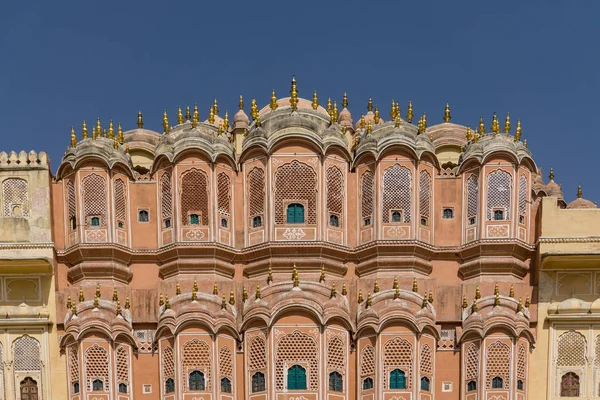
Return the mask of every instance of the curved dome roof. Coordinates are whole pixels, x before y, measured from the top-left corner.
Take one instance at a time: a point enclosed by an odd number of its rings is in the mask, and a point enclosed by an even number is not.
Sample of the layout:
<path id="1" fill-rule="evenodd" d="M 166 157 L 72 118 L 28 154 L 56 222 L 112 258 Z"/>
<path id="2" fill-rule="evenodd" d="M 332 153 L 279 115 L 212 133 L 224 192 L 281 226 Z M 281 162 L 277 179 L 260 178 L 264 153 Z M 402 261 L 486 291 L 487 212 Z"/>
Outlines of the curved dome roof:
<path id="1" fill-rule="evenodd" d="M 566 208 L 569 209 L 588 209 L 593 208 L 591 209 L 597 208 L 597 205 L 593 202 L 582 198 L 582 191 L 581 186 L 578 186 L 577 199 L 574 200 L 567 204 Z"/>
<path id="2" fill-rule="evenodd" d="M 277 106 L 276 110 L 272 110 L 269 103 L 259 110 L 259 114 L 262 120 L 263 115 L 272 111 L 276 111 L 282 109 L 291 109 L 290 97 L 284 97 L 286 98 L 281 98 L 276 101 Z M 313 109 L 312 104 L 312 100 L 308 100 L 303 98 L 298 98 L 298 102 L 297 109 L 300 110 L 302 109 L 314 111 L 324 115 L 329 120 L 329 115 L 326 109 L 320 105 L 318 105 L 316 110 Z"/>

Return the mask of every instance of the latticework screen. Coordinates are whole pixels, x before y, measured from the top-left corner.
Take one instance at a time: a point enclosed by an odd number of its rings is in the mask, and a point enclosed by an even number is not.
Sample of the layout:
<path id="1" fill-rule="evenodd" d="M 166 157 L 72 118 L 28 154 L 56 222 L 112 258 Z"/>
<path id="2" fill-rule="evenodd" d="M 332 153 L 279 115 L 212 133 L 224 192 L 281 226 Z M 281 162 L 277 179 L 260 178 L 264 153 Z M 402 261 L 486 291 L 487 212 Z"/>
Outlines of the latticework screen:
<path id="1" fill-rule="evenodd" d="M 488 220 L 493 220 L 494 216 L 494 209 L 501 209 L 505 210 L 504 219 L 508 220 L 509 216 L 511 200 L 511 175 L 504 171 L 498 170 L 491 173 L 487 176 L 488 181 L 487 190 L 488 190 L 487 197 L 487 216 Z"/>
<path id="2" fill-rule="evenodd" d="M 525 175 L 521 175 L 519 183 L 519 214 L 524 215 L 526 214 L 527 208 L 527 179 Z"/>
<path id="3" fill-rule="evenodd" d="M 336 370 L 343 374 L 345 370 L 346 362 L 346 351 L 344 343 L 340 337 L 334 336 L 328 341 L 327 352 L 327 366 L 329 370 Z"/>
<path id="4" fill-rule="evenodd" d="M 477 380 L 479 376 L 479 347 L 476 343 L 472 343 L 468 346 L 465 357 L 466 363 L 466 381 Z"/>
<path id="5" fill-rule="evenodd" d="M 129 354 L 128 349 L 123 346 L 119 346 L 116 352 L 116 363 L 117 379 L 118 383 L 126 383 L 129 387 Z"/>
<path id="6" fill-rule="evenodd" d="M 187 171 L 182 175 L 181 182 L 181 199 L 182 225 L 190 225 L 189 214 L 199 214 L 201 225 L 205 226 L 209 224 L 208 205 L 209 192 L 208 187 L 208 179 L 207 174 L 203 171 L 194 168 Z"/>
<path id="7" fill-rule="evenodd" d="M 75 383 L 79 383 L 80 375 L 78 353 L 77 345 L 69 347 L 69 368 L 70 378 L 71 384 Z"/>
<path id="8" fill-rule="evenodd" d="M 126 223 L 126 189 L 125 184 L 122 179 L 117 179 L 114 183 L 114 197 L 115 217 L 118 222 Z"/>
<path id="9" fill-rule="evenodd" d="M 163 378 L 165 381 L 170 378 L 170 379 L 174 379 L 174 352 L 172 347 L 166 346 L 163 351 L 162 356 L 162 366 Z"/>
<path id="10" fill-rule="evenodd" d="M 183 370 L 186 376 L 192 371 L 197 370 L 205 374 L 206 390 L 210 390 L 211 380 L 211 353 L 210 346 L 204 341 L 197 339 L 192 339 L 184 344 L 182 351 L 183 355 Z M 185 385 L 187 389 L 187 379 L 184 379 Z"/>
<path id="11" fill-rule="evenodd" d="M 228 216 L 231 214 L 230 205 L 230 178 L 226 173 L 222 172 L 217 175 L 217 186 L 218 208 L 219 214 L 222 215 Z"/>
<path id="12" fill-rule="evenodd" d="M 557 347 L 557 366 L 584 366 L 586 363 L 587 343 L 585 338 L 581 333 L 571 330 L 564 333 L 558 338 Z"/>
<path id="13" fill-rule="evenodd" d="M 275 174 L 274 184 L 275 188 L 274 194 L 275 214 L 275 224 L 285 224 L 285 219 L 284 201 L 306 203 L 305 215 L 307 224 L 316 224 L 317 183 L 317 175 L 313 169 L 309 166 L 294 159 L 291 163 L 285 164 L 278 168 Z"/>
<path id="14" fill-rule="evenodd" d="M 486 358 L 486 389 L 492 389 L 492 380 L 496 377 L 502 378 L 503 382 L 503 389 L 509 389 L 510 374 L 511 354 L 510 347 L 505 343 L 500 341 L 496 341 L 487 347 Z"/>
<path id="15" fill-rule="evenodd" d="M 248 202 L 248 212 L 250 219 L 256 216 L 263 216 L 265 211 L 265 174 L 262 168 L 255 167 L 248 173 L 247 178 L 248 190 L 247 194 Z"/>
<path id="16" fill-rule="evenodd" d="M 331 166 L 326 170 L 327 204 L 328 213 L 334 213 L 338 215 L 340 219 L 340 226 L 342 226 L 343 207 L 344 189 L 344 178 L 343 173 L 338 166 Z"/>
<path id="17" fill-rule="evenodd" d="M 478 211 L 479 197 L 479 193 L 478 180 L 476 175 L 471 175 L 467 181 L 467 199 L 468 197 L 467 206 L 467 219 L 477 217 Z"/>
<path id="18" fill-rule="evenodd" d="M 392 210 L 398 210 L 402 212 L 402 222 L 407 223 L 411 221 L 411 172 L 405 167 L 396 164 L 390 168 L 386 169 L 383 175 L 383 214 L 382 218 L 384 223 L 390 223 L 390 215 Z"/>
<path id="19" fill-rule="evenodd" d="M 84 212 L 87 224 L 89 224 L 88 218 L 96 215 L 100 220 L 100 225 L 106 225 L 107 191 L 105 178 L 96 174 L 90 174 L 84 178 L 82 183 L 83 193 Z"/>
<path id="20" fill-rule="evenodd" d="M 103 383 L 104 390 L 108 391 L 110 387 L 109 380 L 109 359 L 107 350 L 97 344 L 94 344 L 85 351 L 84 360 L 86 379 L 88 390 L 92 391 L 92 382 L 97 379 L 100 379 Z"/>
<path id="21" fill-rule="evenodd" d="M 39 371 L 41 367 L 40 350 L 40 345 L 37 340 L 29 336 L 25 335 L 15 341 L 13 349 L 14 353 L 14 362 L 13 367 L 15 371 Z"/>
<path id="22" fill-rule="evenodd" d="M 172 218 L 172 187 L 171 174 L 167 172 L 161 175 L 160 181 L 161 201 L 161 213 L 163 220 L 165 219 Z"/>
<path id="23" fill-rule="evenodd" d="M 430 216 L 431 178 L 430 174 L 426 171 L 421 171 L 419 178 L 419 203 L 420 215 L 423 217 L 429 218 Z"/>
<path id="24" fill-rule="evenodd" d="M 421 374 L 426 376 L 431 377 L 433 373 L 433 353 L 431 347 L 427 344 L 421 345 L 420 359 L 419 366 Z"/>
<path id="25" fill-rule="evenodd" d="M 4 217 L 29 217 L 28 183 L 25 180 L 16 178 L 8 178 L 3 181 L 2 186 L 3 203 Z"/>
<path id="26" fill-rule="evenodd" d="M 68 213 L 68 217 L 71 222 L 72 218 L 76 217 L 76 203 L 75 190 L 74 183 L 71 179 L 67 183 L 67 195 Z"/>
<path id="27" fill-rule="evenodd" d="M 361 377 L 372 376 L 375 374 L 375 351 L 374 346 L 368 345 L 363 348 L 361 355 Z"/>
<path id="28" fill-rule="evenodd" d="M 397 368 L 401 370 L 405 373 L 407 390 L 412 388 L 412 372 L 413 356 L 412 345 L 407 340 L 397 337 L 390 340 L 384 345 L 384 355 L 383 359 L 384 373 L 384 388 L 389 388 L 389 372 Z"/>
<path id="29" fill-rule="evenodd" d="M 250 371 L 262 369 L 266 369 L 266 344 L 263 338 L 259 337 L 254 337 L 250 343 L 249 350 L 249 358 L 248 367 Z"/>
<path id="30" fill-rule="evenodd" d="M 520 343 L 518 347 L 517 356 L 517 379 L 523 380 L 523 382 L 526 378 L 527 352 L 526 346 L 524 343 Z"/>
<path id="31" fill-rule="evenodd" d="M 219 378 L 225 378 L 233 379 L 233 355 L 231 351 L 227 346 L 222 346 L 219 351 Z"/>
<path id="32" fill-rule="evenodd" d="M 374 202 L 374 174 L 370 170 L 366 170 L 363 174 L 361 178 L 361 213 L 363 220 L 367 218 L 373 218 Z"/>
<path id="33" fill-rule="evenodd" d="M 275 373 L 275 380 L 276 390 L 280 391 L 284 390 L 284 364 L 292 365 L 298 362 L 305 362 L 309 364 L 308 383 L 307 388 L 312 391 L 317 391 L 319 387 L 319 355 L 317 343 L 313 338 L 306 334 L 299 331 L 294 332 L 286 335 L 280 339 L 276 346 Z"/>

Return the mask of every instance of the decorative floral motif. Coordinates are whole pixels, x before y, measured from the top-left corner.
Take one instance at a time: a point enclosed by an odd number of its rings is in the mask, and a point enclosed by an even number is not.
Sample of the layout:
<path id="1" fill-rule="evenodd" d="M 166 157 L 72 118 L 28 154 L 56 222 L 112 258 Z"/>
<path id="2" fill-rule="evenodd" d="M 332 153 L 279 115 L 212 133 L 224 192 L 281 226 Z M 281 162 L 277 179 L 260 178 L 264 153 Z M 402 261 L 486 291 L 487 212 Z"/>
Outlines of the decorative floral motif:
<path id="1" fill-rule="evenodd" d="M 386 232 L 387 236 L 390 238 L 395 239 L 399 239 L 404 238 L 407 234 L 406 228 L 397 226 L 396 226 L 389 228 Z"/>
<path id="2" fill-rule="evenodd" d="M 291 240 L 299 240 L 306 236 L 305 232 L 301 229 L 295 228 L 287 228 L 283 235 L 286 239 Z"/>
<path id="3" fill-rule="evenodd" d="M 501 238 L 508 237 L 508 226 L 504 225 L 496 225 L 494 226 L 489 226 L 488 229 L 488 237 L 491 238 Z"/>
<path id="4" fill-rule="evenodd" d="M 87 230 L 86 233 L 86 242 L 106 242 L 106 230 L 102 229 L 95 229 L 93 230 Z"/>
<path id="5" fill-rule="evenodd" d="M 191 230 L 186 233 L 186 238 L 187 238 L 192 241 L 196 241 L 201 240 L 205 236 L 202 230 Z"/>

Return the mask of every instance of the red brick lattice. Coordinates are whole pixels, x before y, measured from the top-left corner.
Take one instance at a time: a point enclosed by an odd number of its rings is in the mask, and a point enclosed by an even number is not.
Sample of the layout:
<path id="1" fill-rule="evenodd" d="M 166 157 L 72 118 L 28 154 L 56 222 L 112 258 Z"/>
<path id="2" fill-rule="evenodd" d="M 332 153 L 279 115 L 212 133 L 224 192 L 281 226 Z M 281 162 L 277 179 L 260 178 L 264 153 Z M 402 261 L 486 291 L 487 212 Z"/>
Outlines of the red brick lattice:
<path id="1" fill-rule="evenodd" d="M 524 215 L 526 214 L 527 194 L 527 180 L 525 176 L 526 175 L 521 175 L 520 179 L 519 188 L 519 214 Z"/>
<path id="2" fill-rule="evenodd" d="M 226 378 L 233 379 L 233 356 L 231 351 L 228 347 L 224 346 L 219 349 L 219 372 L 220 378 Z"/>
<path id="3" fill-rule="evenodd" d="M 310 224 L 316 224 L 317 183 L 317 175 L 312 167 L 295 160 L 290 163 L 285 164 L 278 168 L 275 174 L 274 184 L 275 188 L 274 194 L 275 212 L 275 224 L 286 224 L 284 206 L 285 201 L 305 203 L 305 212 L 306 218 L 305 223 Z"/>
<path id="4" fill-rule="evenodd" d="M 88 390 L 92 391 L 92 382 L 97 379 L 100 379 L 104 385 L 104 391 L 109 391 L 110 386 L 109 381 L 109 366 L 108 368 L 109 360 L 107 350 L 97 344 L 94 344 L 86 350 L 84 360 L 84 365 Z"/>
<path id="5" fill-rule="evenodd" d="M 466 381 L 470 381 L 472 380 L 477 381 L 479 376 L 479 347 L 476 343 L 472 343 L 467 348 L 465 357 L 466 363 Z"/>
<path id="6" fill-rule="evenodd" d="M 73 346 L 69 347 L 69 369 L 71 385 L 72 384 L 80 381 L 79 373 L 79 364 L 77 344 Z"/>
<path id="7" fill-rule="evenodd" d="M 256 216 L 263 216 L 265 208 L 265 174 L 262 168 L 255 167 L 247 174 L 248 190 L 248 210 L 250 219 Z"/>
<path id="8" fill-rule="evenodd" d="M 430 216 L 430 207 L 431 185 L 431 177 L 427 171 L 421 171 L 419 178 L 419 207 L 421 216 L 429 218 Z"/>
<path id="9" fill-rule="evenodd" d="M 413 356 L 412 345 L 406 340 L 396 336 L 394 339 L 388 340 L 384 346 L 384 355 L 383 359 L 384 367 L 384 388 L 388 388 L 389 373 L 395 369 L 398 368 L 405 373 L 407 390 L 412 388 L 412 372 Z"/>
<path id="10" fill-rule="evenodd" d="M 128 349 L 123 346 L 119 346 L 116 352 L 116 359 L 117 381 L 118 384 L 123 383 L 127 384 L 129 387 L 129 354 Z"/>
<path id="11" fill-rule="evenodd" d="M 467 219 L 473 218 L 477 217 L 478 212 L 479 196 L 478 180 L 476 175 L 471 175 L 467 181 Z"/>
<path id="12" fill-rule="evenodd" d="M 183 344 L 183 370 L 186 376 L 190 373 L 195 370 L 202 372 L 205 376 L 206 390 L 210 392 L 211 382 L 211 354 L 210 346 L 204 341 L 195 338 Z M 188 384 L 188 380 L 184 379 L 186 390 Z"/>
<path id="13" fill-rule="evenodd" d="M 209 194 L 208 185 L 208 178 L 206 172 L 193 168 L 183 173 L 181 180 L 181 216 L 183 225 L 190 225 L 190 221 L 189 214 L 199 214 L 201 225 L 206 226 L 209 224 L 208 206 L 208 198 Z"/>
<path id="14" fill-rule="evenodd" d="M 171 174 L 167 172 L 161 175 L 160 181 L 161 201 L 161 214 L 163 219 L 172 218 L 172 189 Z"/>
<path id="15" fill-rule="evenodd" d="M 86 219 L 86 223 L 89 224 L 89 218 L 93 216 L 99 217 L 100 221 L 100 225 L 106 225 L 106 210 L 107 198 L 106 181 L 104 177 L 96 174 L 91 174 L 84 178 L 82 183 L 83 191 L 84 214 Z"/>
<path id="16" fill-rule="evenodd" d="M 346 354 L 344 342 L 338 337 L 333 337 L 328 341 L 327 352 L 327 365 L 328 369 L 332 370 L 336 370 L 343 374 L 345 370 L 346 364 Z"/>
<path id="17" fill-rule="evenodd" d="M 500 341 L 496 341 L 487 347 L 486 362 L 486 389 L 492 389 L 492 382 L 493 378 L 498 377 L 502 378 L 503 382 L 503 389 L 509 389 L 510 374 L 511 354 L 510 347 L 505 343 Z"/>
<path id="18" fill-rule="evenodd" d="M 306 334 L 299 331 L 294 331 L 293 333 L 283 336 L 278 342 L 276 346 L 275 373 L 275 380 L 276 390 L 280 391 L 284 390 L 284 363 L 291 367 L 296 363 L 308 363 L 307 374 L 309 378 L 307 387 L 312 391 L 317 391 L 319 386 L 319 355 L 317 343 L 313 338 Z"/>
<path id="19" fill-rule="evenodd" d="M 361 359 L 361 377 L 373 376 L 375 373 L 375 352 L 374 347 L 370 345 L 366 345 L 362 350 Z"/>
<path id="20" fill-rule="evenodd" d="M 266 369 L 266 344 L 263 338 L 259 337 L 252 338 L 249 348 L 249 369 L 253 370 Z"/>
<path id="21" fill-rule="evenodd" d="M 336 213 L 339 217 L 340 223 L 340 227 L 342 226 L 343 206 L 344 191 L 343 172 L 336 166 L 332 166 L 327 169 L 326 173 L 327 195 L 327 208 L 330 213 Z"/>
<path id="22" fill-rule="evenodd" d="M 411 184 L 412 176 L 410 170 L 397 164 L 387 169 L 386 169 L 383 175 L 383 213 L 382 218 L 384 223 L 390 223 L 390 210 L 402 210 L 402 222 L 407 223 L 411 222 Z"/>
<path id="23" fill-rule="evenodd" d="M 221 215 L 230 216 L 230 178 L 226 173 L 222 172 L 217 175 L 217 186 L 218 208 L 219 214 Z"/>
<path id="24" fill-rule="evenodd" d="M 374 200 L 374 174 L 370 170 L 366 170 L 363 174 L 361 178 L 361 214 L 363 219 L 369 218 L 373 218 Z"/>
<path id="25" fill-rule="evenodd" d="M 487 178 L 488 182 L 487 205 L 487 216 L 488 220 L 493 220 L 493 210 L 497 208 L 505 209 L 505 214 L 504 219 L 509 220 L 509 215 L 511 200 L 511 175 L 505 171 L 497 170 L 497 171 L 490 173 Z"/>
<path id="26" fill-rule="evenodd" d="M 117 179 L 114 183 L 114 196 L 115 212 L 115 216 L 116 220 L 122 222 L 124 225 L 126 221 L 126 189 L 123 180 Z"/>
<path id="27" fill-rule="evenodd" d="M 74 183 L 71 179 L 67 183 L 67 196 L 68 212 L 68 216 L 70 222 L 76 215 L 76 201 Z"/>
<path id="28" fill-rule="evenodd" d="M 174 353 L 172 347 L 166 346 L 163 351 L 162 358 L 162 366 L 163 378 L 165 381 L 170 378 L 173 379 L 175 378 L 174 373 Z"/>
<path id="29" fill-rule="evenodd" d="M 420 359 L 420 373 L 426 376 L 431 377 L 433 373 L 433 353 L 431 348 L 428 344 L 424 344 L 421 348 Z"/>
<path id="30" fill-rule="evenodd" d="M 520 343 L 518 347 L 517 356 L 517 379 L 519 379 L 525 381 L 526 377 L 526 364 L 527 351 L 526 346 L 524 343 Z"/>

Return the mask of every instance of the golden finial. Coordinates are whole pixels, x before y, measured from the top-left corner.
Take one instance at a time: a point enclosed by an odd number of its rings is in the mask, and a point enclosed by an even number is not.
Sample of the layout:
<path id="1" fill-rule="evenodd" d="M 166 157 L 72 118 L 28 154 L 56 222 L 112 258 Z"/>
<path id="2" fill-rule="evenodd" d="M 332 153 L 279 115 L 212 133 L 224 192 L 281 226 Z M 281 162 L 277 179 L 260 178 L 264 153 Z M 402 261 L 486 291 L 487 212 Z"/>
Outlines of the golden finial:
<path id="1" fill-rule="evenodd" d="M 88 137 L 88 130 L 87 125 L 85 119 L 82 124 L 82 139 L 87 139 Z"/>
<path id="2" fill-rule="evenodd" d="M 191 121 L 191 114 L 190 107 L 188 104 L 186 107 L 185 120 L 186 122 Z"/>
<path id="3" fill-rule="evenodd" d="M 327 103 L 327 112 L 330 116 L 331 115 L 333 111 L 332 106 L 332 102 L 330 97 L 329 96 Z"/>
<path id="4" fill-rule="evenodd" d="M 500 130 L 498 119 L 496 114 L 494 111 L 493 117 L 491 129 L 492 133 L 497 134 L 501 131 Z"/>
<path id="5" fill-rule="evenodd" d="M 372 123 L 370 120 L 367 125 L 367 134 L 371 134 L 372 132 Z"/>
<path id="6" fill-rule="evenodd" d="M 394 99 L 392 99 L 390 114 L 390 120 L 395 120 L 397 115 L 396 114 L 396 109 L 395 104 L 396 104 Z"/>
<path id="7" fill-rule="evenodd" d="M 75 316 L 77 315 L 77 310 L 75 302 L 74 301 L 71 307 L 72 315 Z"/>
<path id="8" fill-rule="evenodd" d="M 476 313 L 478 311 L 477 302 L 477 298 L 474 298 L 472 306 L 472 313 Z"/>
<path id="9" fill-rule="evenodd" d="M 344 92 L 342 102 L 342 108 L 344 109 L 348 107 L 348 101 L 347 94 L 348 93 Z"/>
<path id="10" fill-rule="evenodd" d="M 72 126 L 71 133 L 71 147 L 75 147 L 77 144 L 76 134 L 75 131 L 74 126 Z"/>
<path id="11" fill-rule="evenodd" d="M 494 291 L 494 295 L 498 295 L 499 293 L 499 287 L 498 283 L 495 283 Z"/>
<path id="12" fill-rule="evenodd" d="M 122 312 L 120 302 L 121 301 L 117 300 L 116 310 L 116 314 L 118 315 L 122 315 Z"/>
<path id="13" fill-rule="evenodd" d="M 229 304 L 234 305 L 235 305 L 235 301 L 234 292 L 232 291 L 230 291 L 229 300 Z"/>
<path id="14" fill-rule="evenodd" d="M 247 300 L 248 300 L 248 293 L 246 288 L 244 286 L 243 289 L 243 293 L 242 298 L 244 302 Z"/>
<path id="15" fill-rule="evenodd" d="M 427 128 L 427 120 L 426 113 L 423 113 L 422 120 L 423 120 L 422 125 L 423 132 L 425 132 Z"/>
<path id="16" fill-rule="evenodd" d="M 240 94 L 239 99 L 238 105 L 239 109 L 239 110 L 243 110 L 244 106 L 243 98 L 242 94 Z"/>
<path id="17" fill-rule="evenodd" d="M 358 299 L 357 297 L 358 304 L 360 304 L 364 301 L 363 296 L 362 290 L 359 290 Z"/>
<path id="18" fill-rule="evenodd" d="M 380 290 L 379 285 L 377 280 L 375 280 L 374 285 L 374 293 L 378 293 Z"/>
<path id="19" fill-rule="evenodd" d="M 520 141 L 522 133 L 521 123 L 520 119 L 518 120 L 517 121 L 517 125 L 515 135 L 515 139 L 516 141 Z"/>
<path id="20" fill-rule="evenodd" d="M 424 133 L 423 132 L 423 119 L 422 117 L 418 120 L 417 124 L 418 134 Z"/>
<path id="21" fill-rule="evenodd" d="M 528 308 L 530 307 L 531 303 L 530 296 L 528 296 L 530 295 L 526 296 L 525 307 Z"/>
<path id="22" fill-rule="evenodd" d="M 83 290 L 81 287 L 79 291 L 79 295 L 78 299 L 80 303 L 85 301 Z"/>
<path id="23" fill-rule="evenodd" d="M 162 293 L 160 293 L 159 300 L 159 306 L 165 305 L 164 304 L 164 297 Z"/>
<path id="24" fill-rule="evenodd" d="M 94 298 L 94 304 L 93 302 L 94 308 L 99 308 L 99 298 L 100 297 L 96 296 Z"/>
<path id="25" fill-rule="evenodd" d="M 165 294 L 165 300 L 164 307 L 165 305 L 165 310 L 170 309 L 170 304 L 168 294 Z"/>
<path id="26" fill-rule="evenodd" d="M 260 299 L 261 297 L 261 292 L 260 287 L 258 284 L 256 287 L 255 297 L 256 299 Z"/>
<path id="27" fill-rule="evenodd" d="M 362 114 L 360 122 L 360 126 L 363 130 L 366 126 L 366 122 L 364 114 Z"/>
<path id="28" fill-rule="evenodd" d="M 118 295 L 117 290 L 115 287 L 113 291 L 112 301 L 114 302 L 118 300 Z"/>
<path id="29" fill-rule="evenodd" d="M 223 123 L 223 127 L 225 131 L 228 131 L 230 127 L 228 112 L 226 109 Z"/>
<path id="30" fill-rule="evenodd" d="M 297 111 L 298 97 L 298 92 L 295 77 L 294 75 L 292 78 L 290 93 L 290 104 L 293 111 Z"/>
<path id="31" fill-rule="evenodd" d="M 578 185 L 577 194 L 577 198 L 582 198 L 582 189 L 581 185 Z"/>
<path id="32" fill-rule="evenodd" d="M 123 144 L 124 140 L 123 131 L 120 123 L 118 123 L 118 127 L 117 140 L 120 144 Z"/>
<path id="33" fill-rule="evenodd" d="M 485 133 L 485 127 L 484 123 L 483 118 L 481 115 L 480 118 L 478 132 L 482 137 Z"/>
<path id="34" fill-rule="evenodd" d="M 445 123 L 449 123 L 451 119 L 451 117 L 449 103 L 447 103 L 445 107 L 444 118 L 443 118 Z"/>
<path id="35" fill-rule="evenodd" d="M 477 286 L 476 289 L 475 297 L 477 300 L 481 298 L 481 295 L 479 286 Z"/>
<path id="36" fill-rule="evenodd" d="M 193 289 L 192 294 L 191 300 L 193 301 L 197 301 L 197 291 L 194 291 Z"/>
<path id="37" fill-rule="evenodd" d="M 474 132 L 473 138 L 473 142 L 476 143 L 478 142 L 480 136 L 479 135 L 478 131 L 476 129 Z"/>
<path id="38" fill-rule="evenodd" d="M 472 140 L 473 136 L 472 137 L 472 132 L 469 124 L 467 127 L 466 137 L 467 141 L 468 141 Z"/>
<path id="39" fill-rule="evenodd" d="M 397 115 L 395 119 L 395 124 L 393 125 L 397 128 L 399 128 L 401 123 L 401 119 L 399 115 Z"/>
<path id="40" fill-rule="evenodd" d="M 95 140 L 96 138 L 96 130 L 95 126 L 92 126 L 92 131 L 91 136 L 92 140 Z"/>
<path id="41" fill-rule="evenodd" d="M 72 301 L 71 296 L 68 296 L 66 306 L 67 309 L 70 309 L 72 306 Z"/>
<path id="42" fill-rule="evenodd" d="M 319 105 L 318 100 L 317 92 L 318 91 L 314 90 L 313 97 L 311 105 L 313 109 L 313 110 L 317 110 Z"/>
<path id="43" fill-rule="evenodd" d="M 333 125 L 335 122 L 335 116 L 333 112 L 333 110 L 330 115 L 329 113 L 330 117 L 330 125 Z"/>
<path id="44" fill-rule="evenodd" d="M 396 117 L 400 118 L 401 116 L 400 108 L 399 106 L 399 102 L 396 102 L 395 105 L 395 113 Z"/>
<path id="45" fill-rule="evenodd" d="M 272 283 L 273 279 L 272 270 L 271 264 L 269 264 L 268 273 L 267 282 L 268 284 Z"/>
<path id="46" fill-rule="evenodd" d="M 163 115 L 163 125 L 164 133 L 167 134 L 169 133 L 169 125 L 167 113 L 167 111 L 165 108 Z"/>
<path id="47" fill-rule="evenodd" d="M 464 146 L 461 146 L 460 149 L 460 153 L 463 153 L 464 151 Z"/>
<path id="48" fill-rule="evenodd" d="M 215 97 L 213 104 L 213 108 L 212 106 L 214 114 L 214 115 L 218 115 L 219 111 L 218 103 L 216 98 Z"/>
<path id="49" fill-rule="evenodd" d="M 130 299 L 127 295 L 124 307 L 126 309 L 130 309 L 131 305 L 130 307 Z"/>
<path id="50" fill-rule="evenodd" d="M 368 308 L 372 306 L 371 292 L 368 292 L 366 303 L 366 308 Z"/>
<path id="51" fill-rule="evenodd" d="M 433 303 L 434 298 L 433 297 L 432 291 L 429 291 L 428 299 L 429 303 Z"/>
<path id="52" fill-rule="evenodd" d="M 114 129 L 113 122 L 111 119 L 109 122 L 108 135 L 109 140 L 114 138 Z"/>
<path id="53" fill-rule="evenodd" d="M 107 131 L 107 130 L 105 127 L 103 130 L 103 136 L 104 138 L 108 138 Z"/>
<path id="54" fill-rule="evenodd" d="M 514 285 L 511 285 L 509 291 L 509 297 L 514 298 L 515 294 L 514 289 Z"/>
<path id="55" fill-rule="evenodd" d="M 468 307 L 468 301 L 466 295 L 464 295 L 463 298 L 462 304 L 462 308 L 465 309 Z"/>
<path id="56" fill-rule="evenodd" d="M 324 264 L 322 264 L 321 273 L 320 277 L 319 282 L 322 282 L 321 283 L 325 281 L 325 268 Z"/>
<path id="57" fill-rule="evenodd" d="M 178 125 L 182 124 L 184 123 L 182 110 L 180 105 L 179 107 L 178 105 L 178 112 L 177 121 Z"/>
<path id="58" fill-rule="evenodd" d="M 199 122 L 200 117 L 199 116 L 199 112 L 197 104 L 195 104 L 192 118 L 192 127 L 195 128 L 196 128 Z"/>
<path id="59" fill-rule="evenodd" d="M 253 98 L 251 101 L 251 116 L 253 120 L 255 120 L 257 119 L 259 114 L 258 109 L 257 103 L 255 99 Z"/>
<path id="60" fill-rule="evenodd" d="M 300 286 L 299 285 L 299 276 L 297 271 L 295 271 L 293 282 L 293 286 L 296 287 Z"/>
<path id="61" fill-rule="evenodd" d="M 399 287 L 395 287 L 394 298 L 395 299 L 401 298 L 400 297 L 400 291 Z"/>
<path id="62" fill-rule="evenodd" d="M 214 124 L 215 120 L 215 114 L 213 106 L 212 105 L 209 109 L 209 114 L 208 121 L 210 124 Z"/>
<path id="63" fill-rule="evenodd" d="M 523 310 L 522 298 L 519 298 L 518 304 L 517 307 L 517 312 L 522 312 Z"/>
<path id="64" fill-rule="evenodd" d="M 216 282 L 215 281 L 213 288 L 213 295 L 218 295 L 218 286 Z"/>
<path id="65" fill-rule="evenodd" d="M 180 295 L 181 293 L 181 287 L 179 282 L 177 282 L 176 285 L 176 295 Z"/>
<path id="66" fill-rule="evenodd" d="M 496 295 L 495 293 L 495 297 L 494 304 L 495 306 L 499 306 L 500 304 L 500 298 L 498 292 Z"/>
<path id="67" fill-rule="evenodd" d="M 412 121 L 414 117 L 412 102 L 413 101 L 409 101 L 408 109 L 406 117 L 406 119 L 408 123 L 412 123 Z"/>
<path id="68" fill-rule="evenodd" d="M 101 136 L 102 130 L 100 119 L 101 118 L 97 118 L 96 130 L 96 134 L 97 136 Z"/>
<path id="69" fill-rule="evenodd" d="M 378 124 L 380 121 L 380 116 L 379 111 L 377 105 L 375 108 L 374 116 L 374 120 L 375 124 Z"/>
<path id="70" fill-rule="evenodd" d="M 422 308 L 426 308 L 428 303 L 428 300 L 426 296 L 424 296 L 423 299 L 422 304 Z"/>
<path id="71" fill-rule="evenodd" d="M 142 112 L 140 111 L 138 111 L 137 121 L 137 125 L 138 129 L 142 129 L 143 127 L 143 121 Z"/>
<path id="72" fill-rule="evenodd" d="M 367 107 L 368 112 L 374 111 L 373 110 L 373 105 L 372 98 L 369 98 L 369 99 Z"/>
<path id="73" fill-rule="evenodd" d="M 297 267 L 295 262 L 293 265 L 292 280 L 294 279 L 297 274 Z"/>
<path id="74" fill-rule="evenodd" d="M 527 140 L 526 138 L 523 142 L 523 145 L 526 149 L 527 147 Z"/>
<path id="75" fill-rule="evenodd" d="M 330 298 L 335 298 L 337 294 L 336 287 L 336 285 L 334 281 L 332 284 Z"/>
<path id="76" fill-rule="evenodd" d="M 270 102 L 270 109 L 273 110 L 277 109 L 278 106 L 277 102 L 276 93 L 275 95 L 275 91 L 273 88 Z"/>
<path id="77" fill-rule="evenodd" d="M 225 296 L 225 294 L 222 295 L 221 309 L 224 310 L 227 308 L 227 304 Z"/>
<path id="78" fill-rule="evenodd" d="M 335 121 L 337 121 L 339 116 L 338 109 L 336 101 L 334 101 L 333 107 L 333 111 L 332 111 L 334 118 Z"/>
<path id="79" fill-rule="evenodd" d="M 101 296 L 100 288 L 100 284 L 98 283 L 96 287 L 95 297 L 96 296 L 100 298 Z"/>
<path id="80" fill-rule="evenodd" d="M 399 288 L 399 285 L 397 277 L 395 277 L 393 283 L 393 289 L 395 289 Z"/>
<path id="81" fill-rule="evenodd" d="M 416 293 L 418 293 L 418 283 L 416 278 L 413 279 L 412 291 Z"/>
<path id="82" fill-rule="evenodd" d="M 553 168 L 550 168 L 549 176 L 549 180 L 554 180 L 555 175 L 554 174 Z"/>
<path id="83" fill-rule="evenodd" d="M 347 294 L 347 290 L 346 283 L 344 283 L 342 287 L 342 292 L 340 293 L 344 296 L 348 295 Z"/>
<path id="84" fill-rule="evenodd" d="M 507 134 L 509 133 L 511 128 L 510 117 L 510 113 L 507 113 L 505 121 L 504 129 L 504 133 Z"/>

